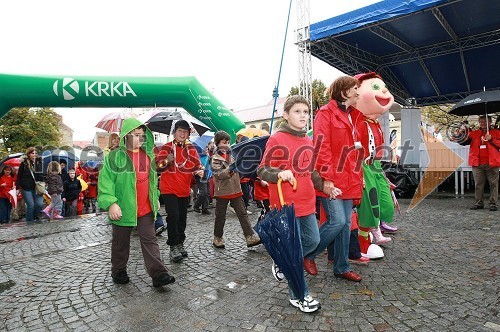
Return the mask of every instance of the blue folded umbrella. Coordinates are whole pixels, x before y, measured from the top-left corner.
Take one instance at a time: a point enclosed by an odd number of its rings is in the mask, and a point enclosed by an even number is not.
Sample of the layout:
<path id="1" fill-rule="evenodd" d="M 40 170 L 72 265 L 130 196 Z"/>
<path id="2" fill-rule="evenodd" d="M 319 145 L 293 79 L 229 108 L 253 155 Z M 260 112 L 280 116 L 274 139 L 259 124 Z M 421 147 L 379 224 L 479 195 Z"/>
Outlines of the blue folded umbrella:
<path id="1" fill-rule="evenodd" d="M 303 269 L 303 254 L 301 241 L 298 226 L 295 220 L 295 214 L 294 205 L 285 205 L 280 192 L 280 198 L 282 201 L 282 208 L 278 209 L 274 208 L 261 220 L 253 228 L 258 234 L 262 242 L 272 259 L 279 267 L 288 281 L 290 287 L 300 300 L 304 301 L 305 291 L 305 281 Z M 281 186 L 281 179 L 277 184 Z"/>

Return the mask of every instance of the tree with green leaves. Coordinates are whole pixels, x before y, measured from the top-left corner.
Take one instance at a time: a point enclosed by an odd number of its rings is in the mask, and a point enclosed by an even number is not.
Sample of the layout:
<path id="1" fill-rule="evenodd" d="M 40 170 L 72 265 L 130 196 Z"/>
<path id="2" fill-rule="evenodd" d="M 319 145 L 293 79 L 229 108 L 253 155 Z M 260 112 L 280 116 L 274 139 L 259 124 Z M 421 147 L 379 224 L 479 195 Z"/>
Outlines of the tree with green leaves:
<path id="1" fill-rule="evenodd" d="M 422 120 L 429 125 L 434 125 L 436 133 L 441 133 L 444 138 L 447 138 L 458 130 L 459 130 L 461 125 L 466 118 L 461 116 L 451 115 L 447 112 L 454 106 L 451 104 L 438 104 L 440 105 L 425 106 L 421 108 Z M 471 128 L 475 127 L 473 123 Z"/>
<path id="2" fill-rule="evenodd" d="M 317 110 L 318 109 L 329 102 L 329 98 L 325 93 L 326 87 L 324 83 L 320 80 L 315 79 L 317 80 L 313 80 L 311 92 L 312 90 L 312 104 L 311 106 L 313 110 Z M 297 87 L 292 87 L 289 92 L 288 96 L 294 95 L 298 95 L 299 93 L 299 88 Z"/>
<path id="3" fill-rule="evenodd" d="M 19 152 L 24 152 L 27 147 L 34 146 L 58 146 L 61 138 L 60 131 L 61 117 L 52 108 L 14 108 L 1 119 L 0 126 L 0 157 L 4 156 L 10 153 Z"/>

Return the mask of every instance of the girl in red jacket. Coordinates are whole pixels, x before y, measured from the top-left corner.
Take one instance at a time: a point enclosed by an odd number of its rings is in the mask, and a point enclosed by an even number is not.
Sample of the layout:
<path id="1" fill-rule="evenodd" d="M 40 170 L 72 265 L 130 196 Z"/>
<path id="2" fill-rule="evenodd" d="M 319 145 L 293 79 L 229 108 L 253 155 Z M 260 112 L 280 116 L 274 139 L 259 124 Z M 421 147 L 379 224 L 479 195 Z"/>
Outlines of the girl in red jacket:
<path id="1" fill-rule="evenodd" d="M 9 165 L 5 165 L 0 173 L 0 224 L 8 223 L 10 220 L 10 216 L 12 208 L 12 205 L 9 199 L 9 191 L 13 189 L 14 185 L 14 180 L 12 176 L 12 169 Z"/>

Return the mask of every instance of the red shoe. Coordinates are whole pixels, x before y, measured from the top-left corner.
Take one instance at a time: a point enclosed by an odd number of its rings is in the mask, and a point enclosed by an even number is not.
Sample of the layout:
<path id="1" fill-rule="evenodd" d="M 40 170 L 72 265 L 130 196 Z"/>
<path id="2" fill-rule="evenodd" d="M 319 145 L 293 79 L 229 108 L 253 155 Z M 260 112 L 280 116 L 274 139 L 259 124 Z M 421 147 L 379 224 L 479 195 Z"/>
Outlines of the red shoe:
<path id="1" fill-rule="evenodd" d="M 362 256 L 360 258 L 356 259 L 349 259 L 349 263 L 356 264 L 366 265 L 367 264 L 370 262 L 370 259 L 366 257 Z"/>
<path id="2" fill-rule="evenodd" d="M 318 271 L 314 260 L 309 260 L 311 259 L 304 258 L 304 268 L 308 274 L 313 275 L 317 275 L 318 273 Z"/>
<path id="3" fill-rule="evenodd" d="M 349 280 L 349 281 L 360 282 L 362 279 L 362 277 L 356 273 L 352 271 L 347 272 L 342 274 L 333 274 L 337 277 Z"/>

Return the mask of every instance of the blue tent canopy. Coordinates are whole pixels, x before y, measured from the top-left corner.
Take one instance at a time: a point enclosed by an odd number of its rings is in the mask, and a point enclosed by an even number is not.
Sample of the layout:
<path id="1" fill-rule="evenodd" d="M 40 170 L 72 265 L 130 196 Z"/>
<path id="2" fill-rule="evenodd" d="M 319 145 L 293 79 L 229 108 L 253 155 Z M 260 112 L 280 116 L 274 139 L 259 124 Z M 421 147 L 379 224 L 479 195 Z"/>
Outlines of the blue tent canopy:
<path id="1" fill-rule="evenodd" d="M 372 71 L 378 72 L 384 79 L 398 102 L 404 105 L 430 105 L 456 102 L 477 91 L 500 89 L 499 63 L 500 51 L 500 1 L 484 0 L 385 0 L 336 17 L 312 24 L 310 28 L 311 54 L 349 75 Z"/>

